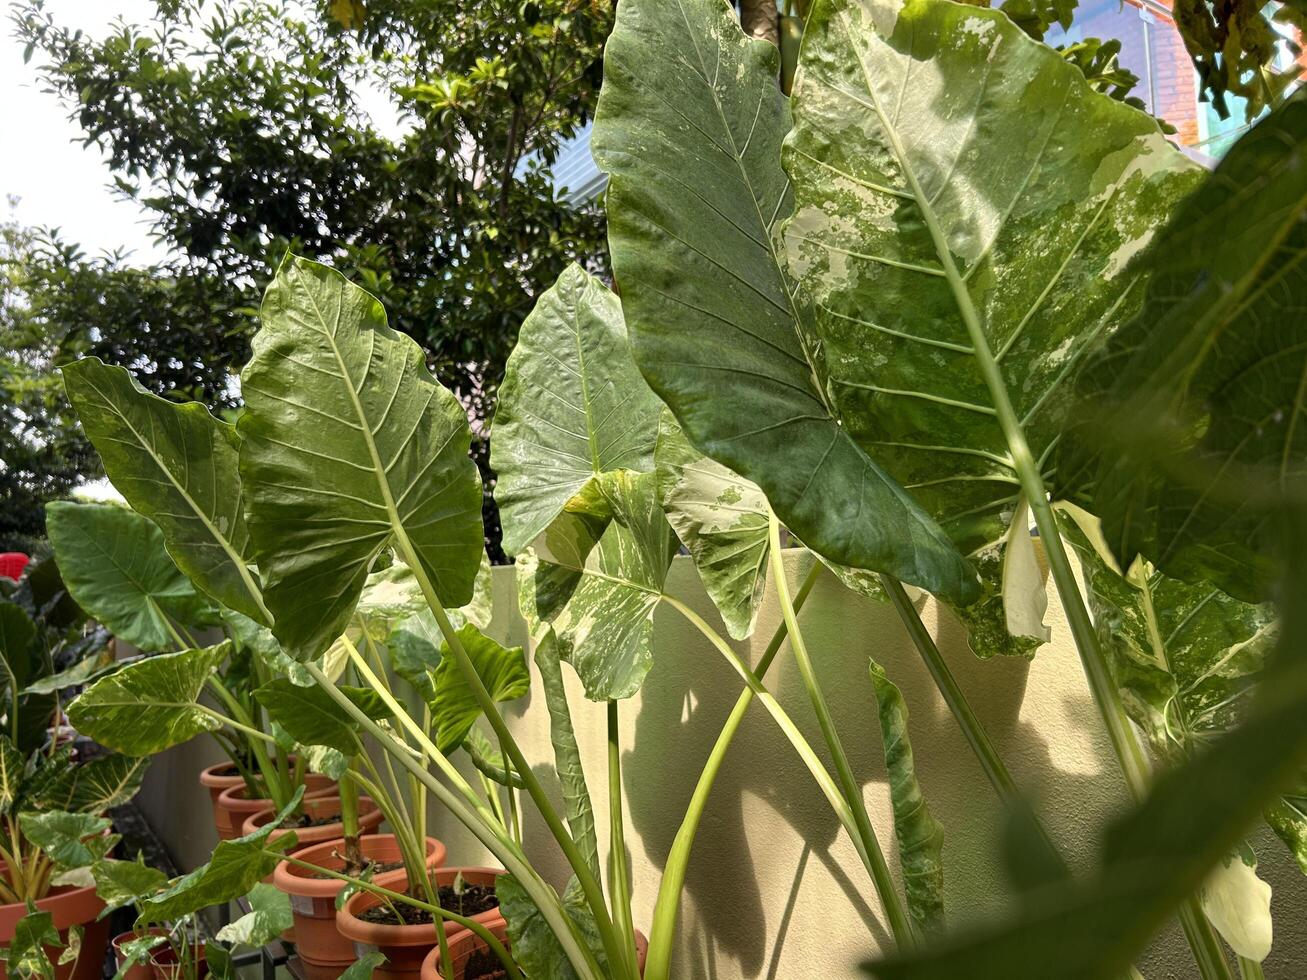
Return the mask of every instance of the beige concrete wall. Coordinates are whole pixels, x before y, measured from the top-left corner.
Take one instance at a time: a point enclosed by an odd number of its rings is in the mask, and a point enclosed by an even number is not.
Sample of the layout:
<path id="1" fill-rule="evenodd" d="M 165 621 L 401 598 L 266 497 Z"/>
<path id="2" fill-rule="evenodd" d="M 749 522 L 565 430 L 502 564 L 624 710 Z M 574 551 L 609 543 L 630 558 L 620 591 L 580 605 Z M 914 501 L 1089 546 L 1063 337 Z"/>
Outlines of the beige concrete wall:
<path id="1" fill-rule="evenodd" d="M 886 929 L 866 873 L 812 781 L 766 713 L 755 706 L 737 737 L 703 819 L 688 875 L 676 972 L 677 980 L 840 980 L 859 976 L 855 966 L 885 942 Z M 893 856 L 893 832 L 867 657 L 877 658 L 904 692 L 920 780 L 932 810 L 946 828 L 947 909 L 952 922 L 965 923 L 1002 910 L 1006 891 L 997 843 L 1002 818 L 994 795 L 889 606 L 853 596 L 826 574 L 801 615 L 804 633 L 884 847 Z M 970 654 L 958 624 L 929 600 L 922 611 L 968 698 L 1022 787 L 1033 799 L 1072 865 L 1084 868 L 1094 859 L 1104 823 L 1127 804 L 1124 785 L 1112 757 L 1055 596 L 1047 616 L 1056 639 L 1031 662 L 979 662 Z M 701 765 L 742 685 L 721 656 L 672 609 L 657 612 L 655 661 L 641 694 L 622 705 L 623 773 L 637 925 L 649 923 L 660 873 Z M 206 856 L 213 837 L 194 774 L 200 765 L 198 742 L 158 760 L 143 793 L 151 817 L 187 867 Z M 1307 883 L 1268 832 L 1254 840 L 1274 892 L 1278 937 L 1265 975 L 1286 980 L 1307 977 Z M 586 701 L 572 682 L 573 711 L 593 796 L 599 805 L 606 795 L 604 708 Z M 538 774 L 554 788 L 545 704 L 537 692 L 510 709 L 512 726 Z M 782 653 L 768 683 L 814 744 L 822 743 L 791 658 Z M 1149 980 L 1196 976 L 1188 951 L 1174 927 L 1156 942 L 1141 966 Z M 495 636 L 524 645 L 526 630 L 516 607 L 512 569 L 495 569 Z M 451 862 L 489 862 L 485 850 L 447 816 L 433 810 L 433 826 L 450 846 Z M 527 818 L 526 839 L 539 865 L 561 885 L 567 870 L 540 820 Z M 706 616 L 713 612 L 688 559 L 677 558 L 668 588 Z M 780 620 L 771 603 L 763 607 L 754 639 L 735 648 L 755 661 Z M 796 585 L 809 560 L 794 554 L 786 562 Z M 601 848 L 606 848 L 607 828 L 600 819 Z"/>

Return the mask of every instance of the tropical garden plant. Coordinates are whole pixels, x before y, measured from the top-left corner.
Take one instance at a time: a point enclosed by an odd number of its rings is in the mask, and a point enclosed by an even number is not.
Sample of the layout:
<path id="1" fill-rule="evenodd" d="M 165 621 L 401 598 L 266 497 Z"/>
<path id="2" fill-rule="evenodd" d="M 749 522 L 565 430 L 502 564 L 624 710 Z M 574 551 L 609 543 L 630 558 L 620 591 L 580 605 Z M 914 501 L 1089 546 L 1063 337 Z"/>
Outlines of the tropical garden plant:
<path id="1" fill-rule="evenodd" d="M 145 756 L 209 731 L 242 737 L 279 808 L 276 821 L 218 847 L 208 865 L 137 895 L 142 923 L 182 918 L 245 893 L 291 853 L 300 789 L 276 782 L 291 754 L 342 780 L 343 866 L 310 869 L 429 915 L 441 975 L 452 976 L 449 935 L 474 931 L 510 977 L 670 978 L 681 894 L 699 823 L 732 741 L 755 700 L 788 740 L 850 838 L 881 903 L 895 947 L 867 968 L 877 977 L 988 977 L 1123 976 L 1154 931 L 1176 915 L 1204 980 L 1232 977 L 1228 945 L 1245 980 L 1258 976 L 1272 936 L 1269 909 L 1245 835 L 1262 813 L 1306 870 L 1307 671 L 1302 662 L 1302 346 L 1297 338 L 1305 102 L 1295 95 L 1243 138 L 1210 176 L 1169 145 L 1155 120 L 1114 98 L 1001 12 L 942 0 L 819 0 L 808 9 L 789 98 L 775 46 L 747 38 L 719 0 L 627 0 L 608 43 L 593 148 L 604 170 L 615 291 L 576 265 L 539 298 L 508 361 L 490 441 L 506 550 L 519 555 L 519 597 L 549 718 L 561 810 L 528 762 L 500 706 L 529 690 L 525 653 L 491 638 L 479 485 L 466 412 L 370 293 L 325 266 L 288 254 L 265 296 L 236 424 L 144 392 L 125 370 L 87 359 L 65 370 L 68 395 L 130 508 L 55 508 L 51 536 L 73 597 L 117 634 L 157 654 L 97 679 L 68 709 L 78 731 L 121 751 Z M 866 807 L 799 619 L 808 595 L 827 570 L 850 590 L 890 602 L 1015 825 L 1009 863 L 1019 902 L 1012 920 L 950 934 L 943 899 L 942 833 L 917 783 L 903 699 L 882 666 L 868 662 L 890 781 L 900 886 Z M 1134 808 L 1112 825 L 1099 868 L 1074 877 L 982 727 L 919 616 L 908 589 L 930 592 L 957 615 L 977 656 L 1032 656 L 1049 637 L 1032 521 Z M 738 674 L 743 690 L 707 756 L 664 870 L 643 964 L 626 863 L 619 717 L 653 665 L 655 613 L 665 607 L 692 625 Z M 428 797 L 468 828 L 505 868 L 495 887 L 508 939 L 448 907 L 423 858 Z M 119 611 L 96 596 L 126 594 L 103 569 L 80 581 L 69 526 L 116 521 L 130 558 L 153 562 Z M 589 794 L 562 665 L 566 662 L 608 725 L 608 800 Z M 400 843 L 406 882 L 378 885 L 358 849 L 360 794 L 376 800 Z M 787 642 L 821 734 L 820 752 L 765 684 Z M 528 801 L 573 873 L 560 893 L 532 863 L 521 834 Z M 719 629 L 666 588 L 668 568 L 683 545 L 721 617 Z M 768 595 L 783 616 L 758 665 L 745 664 L 728 641 L 748 636 Z M 786 577 L 786 548 L 811 553 L 797 588 Z M 228 637 L 204 646 L 195 630 L 218 626 Z M 601 860 L 596 823 L 607 819 L 609 850 Z M 475 783 L 453 761 L 460 750 L 472 761 Z"/>

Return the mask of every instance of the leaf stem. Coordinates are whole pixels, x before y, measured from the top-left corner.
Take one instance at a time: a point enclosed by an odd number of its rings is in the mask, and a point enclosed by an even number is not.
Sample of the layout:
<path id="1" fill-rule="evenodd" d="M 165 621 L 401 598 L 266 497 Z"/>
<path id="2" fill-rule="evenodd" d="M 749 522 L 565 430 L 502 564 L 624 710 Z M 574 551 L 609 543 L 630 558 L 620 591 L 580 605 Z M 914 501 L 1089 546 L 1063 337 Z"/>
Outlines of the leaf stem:
<path id="1" fill-rule="evenodd" d="M 789 590 L 780 539 L 779 521 L 774 512 L 769 512 L 770 561 L 773 583 L 789 636 L 792 651 L 828 749 L 834 762 L 842 793 L 853 816 L 857 832 L 870 859 L 869 871 L 897 943 L 904 948 L 911 948 L 915 943 L 914 928 L 901 901 L 867 811 L 861 789 L 854 775 L 834 721 L 814 670 L 799 626 Z"/>
<path id="2" fill-rule="evenodd" d="M 634 943 L 634 933 L 624 831 L 619 732 L 619 708 L 617 700 L 608 700 L 607 707 L 608 787 L 610 830 L 609 855 L 609 894 L 612 907 L 614 926 L 621 941 L 621 971 L 630 980 L 639 980 Z"/>
<path id="3" fill-rule="evenodd" d="M 339 691 L 317 664 L 308 662 L 306 669 L 323 690 L 391 755 L 420 780 L 435 797 L 497 857 L 527 892 L 559 941 L 573 967 L 584 980 L 604 980 L 599 964 L 580 935 L 577 926 L 563 908 L 557 895 L 526 860 L 517 845 L 497 831 L 492 822 L 434 777 L 407 749 L 396 744 L 393 738 L 347 697 Z"/>

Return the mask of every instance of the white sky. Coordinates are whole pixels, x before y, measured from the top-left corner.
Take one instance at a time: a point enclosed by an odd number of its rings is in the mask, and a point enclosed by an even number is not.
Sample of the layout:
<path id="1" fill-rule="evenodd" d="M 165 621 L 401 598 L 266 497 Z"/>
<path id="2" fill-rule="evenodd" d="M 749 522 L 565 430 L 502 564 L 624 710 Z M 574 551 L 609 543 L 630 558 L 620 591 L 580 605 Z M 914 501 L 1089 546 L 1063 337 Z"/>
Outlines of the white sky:
<path id="1" fill-rule="evenodd" d="M 109 188 L 110 177 L 101 152 L 95 147 L 82 148 L 79 128 L 66 118 L 67 112 L 54 97 L 41 91 L 34 75 L 39 51 L 27 66 L 22 61 L 23 46 L 14 37 L 7 4 L 0 30 L 0 131 L 6 136 L 0 149 L 0 208 L 7 213 L 6 196 L 12 194 L 21 197 L 15 215 L 22 224 L 59 226 L 68 240 L 80 243 L 88 254 L 126 246 L 143 262 L 163 255 L 151 241 L 137 205 L 115 199 Z M 139 23 L 148 22 L 155 8 L 151 0 L 47 0 L 47 8 L 61 22 L 101 37 L 118 16 Z"/>

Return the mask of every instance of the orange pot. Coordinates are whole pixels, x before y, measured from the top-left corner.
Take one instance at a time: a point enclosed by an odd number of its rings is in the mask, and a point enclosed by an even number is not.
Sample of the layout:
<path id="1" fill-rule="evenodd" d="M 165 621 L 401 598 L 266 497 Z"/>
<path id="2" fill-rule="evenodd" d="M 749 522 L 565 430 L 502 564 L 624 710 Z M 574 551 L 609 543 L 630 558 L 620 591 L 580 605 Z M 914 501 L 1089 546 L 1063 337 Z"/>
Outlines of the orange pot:
<path id="1" fill-rule="evenodd" d="M 353 942 L 338 931 L 335 901 L 345 884 L 334 879 L 314 878 L 312 872 L 283 861 L 275 870 L 272 881 L 279 889 L 289 895 L 295 924 L 296 948 L 306 980 L 335 980 L 357 959 Z M 345 862 L 335 853 L 344 847 L 344 839 L 336 839 L 296 851 L 297 859 L 331 870 L 339 870 Z M 360 846 L 364 856 L 380 863 L 389 863 L 401 859 L 400 849 L 392 834 L 362 837 Z M 426 841 L 427 867 L 433 870 L 443 865 L 446 857 L 446 848 L 440 841 L 429 837 Z M 402 868 L 375 875 L 374 883 L 399 891 L 405 887 L 406 873 Z"/>
<path id="2" fill-rule="evenodd" d="M 361 891 L 352 896 L 338 912 L 336 922 L 338 931 L 353 943 L 356 956 L 361 956 L 376 948 L 386 956 L 387 962 L 374 971 L 373 980 L 418 980 L 423 961 L 437 942 L 435 931 L 431 925 L 394 925 L 374 923 L 358 917 L 365 911 L 382 903 L 381 897 Z M 452 884 L 460 873 L 467 883 L 491 886 L 499 876 L 507 873 L 503 870 L 477 867 L 446 867 L 435 871 L 435 883 L 440 886 Z M 473 917 L 479 922 L 487 924 L 502 920 L 497 907 Z M 452 922 L 445 922 L 444 927 L 449 937 L 468 930 Z"/>
<path id="3" fill-rule="evenodd" d="M 272 831 L 269 837 L 270 842 L 279 838 L 293 830 L 297 838 L 296 847 L 289 852 L 293 854 L 302 847 L 344 838 L 344 827 L 342 822 L 336 821 L 331 823 L 301 828 L 279 828 Z M 385 817 L 377 805 L 370 797 L 360 796 L 359 801 L 359 826 L 361 835 L 374 834 Z M 312 818 L 337 815 L 341 812 L 341 801 L 338 795 L 316 797 L 304 800 L 302 806 L 304 812 Z M 246 818 L 242 827 L 242 834 L 252 834 L 276 818 L 277 812 L 273 807 L 266 807 Z"/>
<path id="4" fill-rule="evenodd" d="M 157 927 L 145 929 L 128 931 L 115 936 L 111 941 L 117 967 L 121 972 L 125 958 L 121 951 L 122 944 L 149 935 L 169 936 L 169 931 L 165 928 Z M 152 964 L 148 961 L 144 963 L 137 963 L 128 968 L 123 975 L 124 980 L 154 980 L 155 974 Z"/>
<path id="5" fill-rule="evenodd" d="M 469 961 L 476 952 L 488 950 L 487 944 L 478 936 L 469 930 L 463 930 L 451 939 L 449 943 L 451 960 L 456 980 L 462 980 Z M 430 951 L 421 966 L 421 980 L 446 980 L 440 969 L 440 952 L 438 946 Z M 643 974 L 648 948 L 647 939 L 638 930 L 635 935 L 636 950 L 639 970 Z M 506 924 L 502 918 L 487 927 L 490 932 L 511 950 L 511 944 L 508 940 Z"/>
<path id="6" fill-rule="evenodd" d="M 244 821 L 261 810 L 274 806 L 274 801 L 264 798 L 250 799 L 246 798 L 246 788 L 243 780 L 221 791 L 214 806 L 215 825 L 220 840 L 231 840 L 242 836 Z M 328 777 L 317 773 L 307 773 L 304 778 L 306 800 L 322 796 L 336 795 L 339 791 L 337 784 Z"/>
<path id="7" fill-rule="evenodd" d="M 55 889 L 46 897 L 35 902 L 37 910 L 51 913 L 54 927 L 66 943 L 69 926 L 80 925 L 84 927 L 80 954 L 76 962 L 55 967 L 57 980 L 100 980 L 109 937 L 109 922 L 96 920 L 106 905 L 96 895 L 94 887 L 64 887 Z M 24 903 L 0 905 L 0 946 L 7 946 L 13 941 L 16 924 L 28 913 Z M 59 950 L 46 948 L 52 962 L 57 961 Z M 3 963 L 0 963 L 0 980 L 7 976 Z"/>

